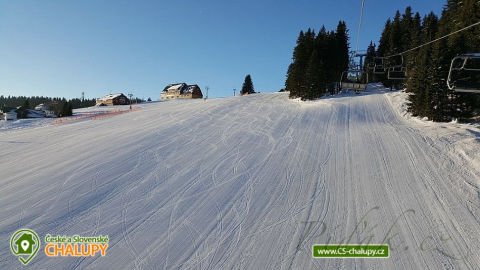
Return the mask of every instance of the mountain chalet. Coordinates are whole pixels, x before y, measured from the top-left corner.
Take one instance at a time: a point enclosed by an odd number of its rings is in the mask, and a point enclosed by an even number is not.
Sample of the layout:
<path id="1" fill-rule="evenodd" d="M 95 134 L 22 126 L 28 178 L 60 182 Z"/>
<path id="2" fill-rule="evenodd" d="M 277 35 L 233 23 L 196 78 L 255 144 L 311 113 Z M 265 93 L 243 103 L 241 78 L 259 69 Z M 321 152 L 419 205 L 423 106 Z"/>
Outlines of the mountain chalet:
<path id="1" fill-rule="evenodd" d="M 162 92 L 161 95 L 161 99 L 171 99 L 184 98 L 188 99 L 203 98 L 203 95 L 201 90 L 198 85 L 188 85 L 185 83 L 177 83 L 175 84 L 171 84 L 166 86 Z"/>

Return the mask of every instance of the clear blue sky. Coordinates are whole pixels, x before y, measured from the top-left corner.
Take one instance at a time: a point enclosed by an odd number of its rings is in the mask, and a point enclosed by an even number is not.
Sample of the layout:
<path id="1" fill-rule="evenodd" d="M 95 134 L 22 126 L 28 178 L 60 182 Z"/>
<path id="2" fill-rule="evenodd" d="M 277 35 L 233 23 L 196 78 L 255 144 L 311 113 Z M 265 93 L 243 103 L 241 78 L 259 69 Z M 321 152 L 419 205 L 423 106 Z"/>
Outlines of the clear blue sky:
<path id="1" fill-rule="evenodd" d="M 246 74 L 251 74 L 256 91 L 265 92 L 277 91 L 284 86 L 286 72 L 299 31 L 310 27 L 318 30 L 322 25 L 334 30 L 339 20 L 345 20 L 350 31 L 351 47 L 355 46 L 355 36 L 357 29 L 361 0 L 259 0 L 255 1 L 203 0 L 114 1 L 96 0 L 81 1 L 49 0 L 0 0 L 0 95 L 42 95 L 46 96 L 79 97 L 84 90 L 87 97 L 98 97 L 111 92 L 131 92 L 140 97 L 157 99 L 165 85 L 174 82 L 185 82 L 198 85 L 203 89 L 208 85 L 210 97 L 231 96 L 233 88 L 240 89 Z M 371 39 L 377 43 L 386 18 L 393 16 L 397 9 L 404 10 L 409 4 L 423 15 L 431 11 L 440 14 L 445 0 L 366 1 L 363 26 L 361 31 L 360 48 L 365 49 Z"/>

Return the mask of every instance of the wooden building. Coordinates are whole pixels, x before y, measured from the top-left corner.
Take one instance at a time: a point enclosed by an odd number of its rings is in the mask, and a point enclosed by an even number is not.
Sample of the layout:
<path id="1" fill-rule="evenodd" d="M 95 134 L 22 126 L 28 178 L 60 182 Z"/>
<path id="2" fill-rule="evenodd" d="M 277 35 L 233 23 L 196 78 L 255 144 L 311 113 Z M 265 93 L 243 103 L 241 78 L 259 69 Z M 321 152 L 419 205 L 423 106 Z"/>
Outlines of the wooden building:
<path id="1" fill-rule="evenodd" d="M 101 98 L 96 100 L 96 105 L 101 106 L 105 106 L 122 105 L 126 105 L 130 104 L 130 100 L 122 93 L 117 93 L 119 94 L 110 94 L 105 96 Z"/>
<path id="2" fill-rule="evenodd" d="M 161 95 L 161 99 L 172 99 L 183 98 L 190 99 L 199 98 L 203 98 L 203 95 L 201 90 L 199 86 L 197 85 L 188 85 L 185 83 L 177 83 L 175 84 L 171 84 L 166 86 L 162 92 Z"/>

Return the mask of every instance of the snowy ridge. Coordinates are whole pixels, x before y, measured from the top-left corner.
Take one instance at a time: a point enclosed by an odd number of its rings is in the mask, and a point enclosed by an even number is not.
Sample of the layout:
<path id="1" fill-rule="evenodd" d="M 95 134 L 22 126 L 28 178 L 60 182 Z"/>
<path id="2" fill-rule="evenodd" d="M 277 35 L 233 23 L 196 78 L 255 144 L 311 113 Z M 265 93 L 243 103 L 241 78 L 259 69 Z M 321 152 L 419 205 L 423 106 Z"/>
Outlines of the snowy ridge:
<path id="1" fill-rule="evenodd" d="M 312 106 L 289 100 L 288 93 L 262 94 L 220 99 L 171 101 L 148 104 L 142 110 L 96 121 L 84 121 L 32 129 L 25 128 L 4 133 L 1 140 L 0 217 L 0 269 L 20 268 L 18 260 L 10 252 L 7 246 L 12 233 L 19 228 L 31 228 L 39 234 L 70 235 L 109 235 L 110 245 L 104 258 L 48 258 L 40 252 L 28 266 L 43 269 L 113 269 L 324 269 L 328 268 L 359 269 L 479 269 L 480 257 L 475 252 L 480 249 L 480 173 L 472 164 L 478 164 L 478 156 L 472 155 L 479 146 L 479 133 L 428 127 L 406 120 L 392 105 L 396 94 L 373 90 L 368 93 L 323 98 Z M 311 253 L 312 244 L 339 243 L 360 243 L 368 240 L 372 243 L 390 242 L 391 248 L 389 259 L 313 259 Z M 468 162 L 455 151 L 460 149 L 472 160 Z"/>

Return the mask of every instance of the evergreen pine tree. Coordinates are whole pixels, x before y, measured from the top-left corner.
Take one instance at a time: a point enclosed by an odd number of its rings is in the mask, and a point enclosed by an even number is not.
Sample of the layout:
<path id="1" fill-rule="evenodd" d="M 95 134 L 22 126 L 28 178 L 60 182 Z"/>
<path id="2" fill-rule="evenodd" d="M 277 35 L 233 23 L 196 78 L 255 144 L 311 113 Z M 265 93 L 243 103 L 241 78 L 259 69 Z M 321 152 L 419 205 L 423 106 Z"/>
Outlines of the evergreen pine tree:
<path id="1" fill-rule="evenodd" d="M 287 72 L 287 77 L 285 85 L 286 90 L 290 92 L 290 98 L 295 98 L 300 96 L 300 87 L 303 69 L 302 64 L 305 60 L 304 45 L 305 35 L 303 31 L 300 31 L 299 36 L 297 40 L 297 44 L 294 50 L 292 58 L 293 62 L 290 65 Z"/>
<path id="2" fill-rule="evenodd" d="M 72 104 L 71 102 L 66 102 L 68 103 L 67 110 L 67 114 L 68 116 L 72 116 L 73 115 L 73 111 Z"/>
<path id="3" fill-rule="evenodd" d="M 412 10 L 410 6 L 408 6 L 405 10 L 404 14 L 403 14 L 400 22 L 401 32 L 402 33 L 401 37 L 401 41 L 400 48 L 402 51 L 406 50 L 411 47 L 412 33 L 414 30 L 413 20 L 412 15 Z"/>
<path id="4" fill-rule="evenodd" d="M 390 46 L 390 42 L 392 30 L 392 24 L 391 19 L 387 19 L 383 30 L 380 37 L 379 43 L 377 49 L 377 56 L 381 57 L 385 57 L 385 56 L 390 54 L 391 49 Z M 382 82 L 385 86 L 389 86 L 386 73 L 384 74 L 375 74 L 375 80 L 378 81 Z M 387 65 L 386 60 L 383 62 L 384 68 Z"/>
<path id="5" fill-rule="evenodd" d="M 30 103 L 28 98 L 26 99 L 25 100 L 23 104 L 23 107 L 26 111 L 26 109 L 30 109 Z"/>
<path id="6" fill-rule="evenodd" d="M 335 57 L 338 64 L 335 67 L 335 72 L 337 76 L 333 81 L 337 81 L 340 74 L 348 68 L 349 60 L 349 48 L 350 50 L 349 43 L 348 30 L 345 21 L 340 21 L 337 26 L 335 37 L 336 41 L 335 48 Z"/>
<path id="7" fill-rule="evenodd" d="M 253 84 L 250 73 L 247 75 L 246 76 L 242 87 L 241 94 L 243 95 L 247 94 L 251 94 L 255 93 Z"/>
<path id="8" fill-rule="evenodd" d="M 391 51 L 390 48 L 390 43 L 389 43 L 391 32 L 392 24 L 390 19 L 387 19 L 383 30 L 380 37 L 377 53 L 379 56 L 383 56 L 387 55 Z"/>
<path id="9" fill-rule="evenodd" d="M 389 38 L 389 46 L 390 50 L 389 50 L 388 54 L 393 54 L 401 52 L 403 48 L 402 37 L 403 36 L 402 31 L 403 30 L 401 20 L 401 15 L 399 11 L 397 10 L 394 18 L 392 23 L 391 30 Z"/>
<path id="10" fill-rule="evenodd" d="M 327 70 L 324 65 L 324 63 L 321 58 L 318 52 L 318 49 L 314 49 L 314 50 L 310 58 L 306 74 L 307 74 L 307 83 L 308 81 L 307 90 L 307 95 L 303 98 L 308 99 L 314 99 L 320 97 L 324 92 L 326 81 L 325 71 Z"/>
<path id="11" fill-rule="evenodd" d="M 432 80 L 433 71 L 432 68 L 432 45 L 427 45 L 416 51 L 413 57 L 414 61 L 410 69 L 411 76 L 408 78 L 407 85 L 407 91 L 411 93 L 409 99 L 410 103 L 409 108 L 413 115 L 430 116 L 432 112 L 431 108 L 429 104 L 431 99 L 431 92 L 433 91 Z M 424 18 L 421 28 L 420 43 L 425 43 L 434 39 L 438 30 L 438 19 L 436 15 L 431 13 Z"/>

